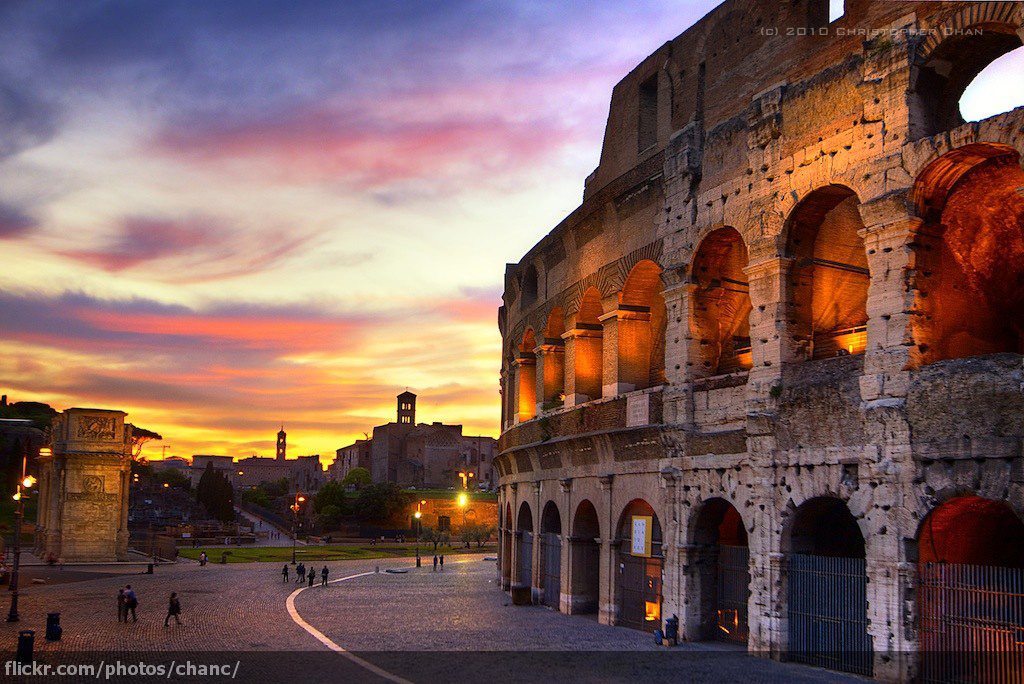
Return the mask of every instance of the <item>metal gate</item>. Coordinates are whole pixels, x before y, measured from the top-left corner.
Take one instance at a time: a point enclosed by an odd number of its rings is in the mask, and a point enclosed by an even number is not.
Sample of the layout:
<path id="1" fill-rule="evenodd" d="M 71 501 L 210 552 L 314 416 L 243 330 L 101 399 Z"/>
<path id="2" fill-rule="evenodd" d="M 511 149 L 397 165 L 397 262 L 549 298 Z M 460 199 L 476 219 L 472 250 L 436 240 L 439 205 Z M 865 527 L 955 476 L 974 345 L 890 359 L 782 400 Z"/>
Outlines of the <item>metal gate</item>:
<path id="1" fill-rule="evenodd" d="M 653 632 L 660 627 L 662 567 L 662 559 L 638 557 L 622 553 L 619 558 L 618 586 L 620 599 L 619 604 L 619 624 L 629 627 Z"/>
<path id="2" fill-rule="evenodd" d="M 541 554 L 543 566 L 543 585 L 542 604 L 558 609 L 559 603 L 561 579 L 560 572 L 561 538 L 558 534 L 549 532 L 541 534 Z"/>
<path id="3" fill-rule="evenodd" d="M 532 556 L 533 536 L 531 531 L 522 531 L 519 541 L 519 568 L 518 583 L 523 586 L 532 586 Z"/>
<path id="4" fill-rule="evenodd" d="M 928 563 L 922 568 L 918 595 L 920 620 L 921 682 L 939 682 L 1002 684 L 1024 682 L 1024 569 L 936 563 Z"/>
<path id="5" fill-rule="evenodd" d="M 867 632 L 866 568 L 865 559 L 792 554 L 789 558 L 788 583 L 788 615 L 789 659 L 834 670 L 872 676 L 873 658 L 871 639 Z"/>
<path id="6" fill-rule="evenodd" d="M 716 616 L 717 623 L 716 638 L 726 641 L 746 643 L 748 636 L 748 618 L 749 550 L 744 546 L 718 545 L 717 597 Z"/>

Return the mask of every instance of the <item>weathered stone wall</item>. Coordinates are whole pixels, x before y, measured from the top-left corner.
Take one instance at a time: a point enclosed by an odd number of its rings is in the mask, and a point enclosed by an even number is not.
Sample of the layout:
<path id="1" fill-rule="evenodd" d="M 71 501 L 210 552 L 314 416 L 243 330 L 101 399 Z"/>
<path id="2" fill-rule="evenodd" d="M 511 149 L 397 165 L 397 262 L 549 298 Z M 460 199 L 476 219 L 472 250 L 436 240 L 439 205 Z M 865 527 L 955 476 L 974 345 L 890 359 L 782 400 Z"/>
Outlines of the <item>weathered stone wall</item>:
<path id="1" fill-rule="evenodd" d="M 558 508 L 562 523 L 560 609 L 570 613 L 596 606 L 602 622 L 625 622 L 621 529 L 631 502 L 640 499 L 651 506 L 662 531 L 661 616 L 679 615 L 684 639 L 707 638 L 714 615 L 714 576 L 723 511 L 736 509 L 749 549 L 748 649 L 770 657 L 788 657 L 791 556 L 834 543 L 860 544 L 868 578 L 865 627 L 873 652 L 872 675 L 883 680 L 910 681 L 919 665 L 918 544 L 923 520 L 953 497 L 979 496 L 1024 516 L 1024 387 L 1018 298 L 993 276 L 1019 274 L 1024 220 L 1017 193 L 1024 150 L 1024 107 L 967 125 L 957 120 L 956 94 L 985 63 L 1022 42 L 1024 6 L 1019 3 L 847 1 L 845 16 L 828 25 L 826 2 L 761 3 L 727 2 L 641 63 L 614 88 L 600 166 L 586 181 L 583 204 L 508 271 L 499 325 L 503 335 L 503 433 L 500 443 L 501 575 L 510 587 L 528 576 L 535 598 L 544 595 L 540 544 L 527 544 L 549 502 Z M 622 377 L 624 356 L 659 330 L 642 330 L 639 339 L 618 332 L 651 311 L 630 308 L 624 294 L 629 275 L 650 261 L 660 267 L 664 308 L 664 376 L 637 390 Z M 565 318 L 564 388 L 575 388 L 578 335 L 602 347 L 601 398 L 567 390 L 560 406 L 556 378 L 541 375 L 543 346 L 523 347 L 529 331 L 544 331 L 553 312 Z M 549 400 L 523 414 L 519 387 L 533 375 Z M 750 345 L 731 366 L 715 368 L 722 348 Z M 599 292 L 600 314 L 580 312 L 586 291 Z M 523 299 L 527 274 L 542 284 L 535 299 Z M 748 310 L 749 342 L 745 331 L 729 315 Z M 810 26 L 816 35 L 787 35 L 786 28 Z M 745 261 L 739 271 L 714 266 L 737 260 Z M 657 90 L 657 112 L 649 119 L 652 88 Z"/>

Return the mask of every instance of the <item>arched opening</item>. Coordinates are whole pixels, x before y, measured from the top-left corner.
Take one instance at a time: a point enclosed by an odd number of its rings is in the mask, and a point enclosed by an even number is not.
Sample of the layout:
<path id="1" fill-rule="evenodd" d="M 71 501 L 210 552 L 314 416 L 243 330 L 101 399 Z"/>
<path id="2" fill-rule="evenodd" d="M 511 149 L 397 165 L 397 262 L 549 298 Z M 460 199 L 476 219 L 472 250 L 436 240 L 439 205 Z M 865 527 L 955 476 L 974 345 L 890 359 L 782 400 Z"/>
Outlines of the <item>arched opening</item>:
<path id="1" fill-rule="evenodd" d="M 596 288 L 591 287 L 586 290 L 581 300 L 571 330 L 564 334 L 566 342 L 565 363 L 568 370 L 566 376 L 566 392 L 568 405 L 575 405 L 600 398 L 602 394 L 603 360 L 603 327 L 600 321 L 603 312 L 600 293 Z"/>
<path id="2" fill-rule="evenodd" d="M 961 100 L 967 88 L 980 73 L 1002 55 L 1021 47 L 1022 42 L 1013 23 L 990 20 L 962 27 L 933 47 L 927 40 L 923 47 L 924 52 L 916 61 L 912 76 L 910 109 L 911 119 L 911 138 L 918 139 L 952 129 L 965 122 L 960 107 Z"/>
<path id="3" fill-rule="evenodd" d="M 513 557 L 513 545 L 512 512 L 510 504 L 506 503 L 503 514 L 502 523 L 502 531 L 503 537 L 502 541 L 501 564 L 502 580 L 503 590 L 508 590 L 511 584 Z"/>
<path id="4" fill-rule="evenodd" d="M 1002 682 L 1017 681 L 1024 659 L 1024 596 L 1024 523 L 1006 503 L 975 496 L 959 496 L 951 499 L 932 510 L 922 523 L 918 535 L 919 573 L 918 610 L 919 614 L 922 681 L 981 681 Z"/>
<path id="5" fill-rule="evenodd" d="M 537 270 L 534 265 L 530 264 L 523 273 L 522 280 L 522 291 L 520 300 L 521 304 L 520 306 L 521 310 L 526 310 L 536 302 L 538 298 L 538 275 Z"/>
<path id="6" fill-rule="evenodd" d="M 748 260 L 746 247 L 741 236 L 733 227 L 723 227 L 712 232 L 703 239 L 695 255 L 691 272 L 692 294 L 691 335 L 700 341 L 700 367 L 705 375 L 715 375 L 741 369 L 749 369 L 752 365 L 749 317 L 751 307 L 748 282 L 744 270 Z"/>
<path id="7" fill-rule="evenodd" d="M 565 380 L 564 327 L 564 315 L 561 308 L 555 306 L 549 314 L 538 349 L 538 390 L 541 394 L 542 410 L 549 410 L 561 406 L 565 395 Z"/>
<path id="8" fill-rule="evenodd" d="M 628 504 L 620 517 L 617 529 L 619 545 L 619 561 L 617 570 L 618 624 L 651 632 L 661 627 L 662 579 L 663 562 L 662 545 L 662 532 L 659 520 L 652 506 L 642 499 L 635 499 Z"/>
<path id="9" fill-rule="evenodd" d="M 1024 106 L 1024 81 L 1018 77 L 1024 62 L 1024 47 L 1019 47 L 992 61 L 968 85 L 959 101 L 960 117 L 967 122 L 979 121 Z"/>
<path id="10" fill-rule="evenodd" d="M 734 506 L 722 499 L 711 499 L 702 505 L 694 523 L 693 542 L 694 548 L 692 565 L 696 567 L 699 615 L 698 635 L 704 640 L 712 639 L 733 642 L 746 643 L 748 635 L 749 562 L 747 533 L 740 515 Z"/>
<path id="11" fill-rule="evenodd" d="M 870 277 L 863 240 L 858 233 L 864 227 L 858 209 L 859 202 L 855 192 L 843 186 L 831 185 L 813 191 L 796 206 L 787 223 L 787 251 L 792 260 L 788 281 L 788 301 L 792 323 L 792 336 L 795 360 L 814 359 L 861 353 L 866 349 L 867 295 Z"/>
<path id="12" fill-rule="evenodd" d="M 534 332 L 532 328 L 528 328 L 524 333 L 518 351 L 517 365 L 518 381 L 518 399 L 517 403 L 518 421 L 522 422 L 530 420 L 536 417 L 536 389 L 537 383 L 535 350 L 537 346 Z"/>
<path id="13" fill-rule="evenodd" d="M 619 307 L 616 313 L 617 339 L 617 373 L 615 394 L 658 385 L 665 383 L 664 355 L 666 316 L 660 276 L 661 268 L 653 261 L 645 260 L 638 263 L 630 272 L 619 295 Z M 605 382 L 612 380 L 606 377 Z"/>
<path id="14" fill-rule="evenodd" d="M 541 604 L 558 609 L 560 604 L 561 574 L 561 549 L 562 531 L 560 515 L 557 506 L 550 500 L 544 507 L 541 520 L 541 565 L 542 585 Z"/>
<path id="15" fill-rule="evenodd" d="M 1024 173 L 1019 164 L 1020 154 L 1008 146 L 978 143 L 958 148 L 931 163 L 918 177 L 913 191 L 919 217 L 923 218 L 917 285 L 928 328 L 918 341 L 922 363 L 1002 352 L 1024 353 L 1024 192 Z"/>
<path id="16" fill-rule="evenodd" d="M 570 540 L 570 592 L 569 605 L 572 614 L 597 613 L 599 601 L 600 551 L 600 526 L 595 506 L 588 500 L 584 499 L 577 507 L 573 522 L 572 533 Z"/>
<path id="17" fill-rule="evenodd" d="M 856 521 L 843 501 L 832 497 L 819 497 L 807 501 L 794 511 L 788 531 L 788 651 L 791 659 L 825 668 L 871 676 L 873 668 L 872 642 L 867 630 L 867 581 L 864 538 Z"/>
<path id="18" fill-rule="evenodd" d="M 518 566 L 517 581 L 520 586 L 527 587 L 532 586 L 533 528 L 533 521 L 531 508 L 527 502 L 523 502 L 520 507 L 517 519 L 516 535 L 518 548 L 517 559 Z"/>

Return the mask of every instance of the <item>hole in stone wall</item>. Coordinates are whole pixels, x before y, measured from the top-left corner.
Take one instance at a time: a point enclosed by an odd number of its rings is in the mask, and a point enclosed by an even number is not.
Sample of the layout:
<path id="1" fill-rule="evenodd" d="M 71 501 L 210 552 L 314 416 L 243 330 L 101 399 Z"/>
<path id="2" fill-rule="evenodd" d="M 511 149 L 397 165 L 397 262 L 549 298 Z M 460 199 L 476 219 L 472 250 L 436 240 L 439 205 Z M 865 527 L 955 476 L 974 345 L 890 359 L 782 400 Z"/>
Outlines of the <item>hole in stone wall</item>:
<path id="1" fill-rule="evenodd" d="M 959 102 L 961 118 L 968 122 L 978 121 L 1024 106 L 1024 80 L 1019 76 L 1024 69 L 1024 45 L 998 58 L 982 70 L 978 75 L 966 88 Z"/>

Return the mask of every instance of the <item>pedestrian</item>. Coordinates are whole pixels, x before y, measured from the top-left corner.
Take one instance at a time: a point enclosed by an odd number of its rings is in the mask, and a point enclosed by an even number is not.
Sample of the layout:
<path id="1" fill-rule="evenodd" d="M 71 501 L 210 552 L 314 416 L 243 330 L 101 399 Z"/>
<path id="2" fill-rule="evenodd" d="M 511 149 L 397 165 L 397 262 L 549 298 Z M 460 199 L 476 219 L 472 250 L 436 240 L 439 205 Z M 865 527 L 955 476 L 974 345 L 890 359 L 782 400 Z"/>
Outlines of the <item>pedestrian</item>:
<path id="1" fill-rule="evenodd" d="M 436 553 L 433 558 L 433 571 L 437 572 L 438 561 L 438 557 Z"/>
<path id="2" fill-rule="evenodd" d="M 181 611 L 181 607 L 176 592 L 172 592 L 169 599 L 168 612 L 165 618 L 165 627 L 167 627 L 170 619 L 172 615 L 175 619 L 177 624 L 180 625 L 181 621 L 179 616 Z"/>
<path id="3" fill-rule="evenodd" d="M 313 567 L 310 567 L 308 574 L 308 585 L 310 588 L 314 586 L 315 576 L 315 571 Z"/>
<path id="4" fill-rule="evenodd" d="M 204 550 L 200 555 L 200 563 L 201 567 L 206 565 L 208 561 L 208 556 L 207 554 Z"/>
<path id="5" fill-rule="evenodd" d="M 287 563 L 285 563 L 282 570 L 283 582 L 286 583 L 289 581 L 289 568 Z"/>
<path id="6" fill-rule="evenodd" d="M 117 601 L 118 619 L 119 623 L 127 621 L 127 599 L 125 595 L 125 591 L 122 587 L 118 593 Z"/>
<path id="7" fill-rule="evenodd" d="M 321 586 L 325 586 L 326 587 L 328 583 L 328 579 L 329 571 L 328 567 L 326 565 L 321 569 L 322 582 Z"/>
<path id="8" fill-rule="evenodd" d="M 296 569 L 297 573 L 297 577 L 296 582 L 301 583 L 305 578 L 305 568 L 304 564 L 300 563 Z"/>
<path id="9" fill-rule="evenodd" d="M 138 605 L 137 595 L 130 585 L 126 585 L 125 590 L 126 608 L 125 617 L 125 621 L 127 624 L 127 615 L 130 610 L 133 622 L 137 622 L 136 610 Z"/>
<path id="10" fill-rule="evenodd" d="M 444 556 L 442 553 L 440 556 L 440 568 L 442 572 L 444 568 Z"/>

